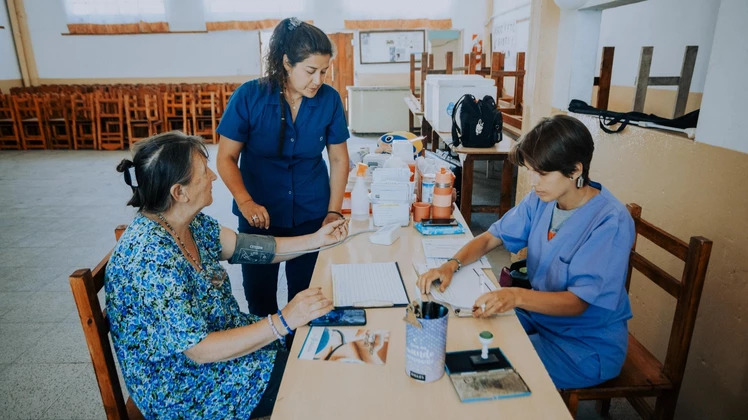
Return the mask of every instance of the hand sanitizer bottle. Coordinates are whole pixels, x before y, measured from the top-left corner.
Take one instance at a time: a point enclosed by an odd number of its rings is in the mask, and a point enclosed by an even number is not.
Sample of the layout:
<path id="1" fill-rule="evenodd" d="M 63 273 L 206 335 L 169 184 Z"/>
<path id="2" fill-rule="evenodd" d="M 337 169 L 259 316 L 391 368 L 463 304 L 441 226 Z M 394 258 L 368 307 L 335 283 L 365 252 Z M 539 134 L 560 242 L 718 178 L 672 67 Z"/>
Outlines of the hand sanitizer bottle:
<path id="1" fill-rule="evenodd" d="M 352 218 L 357 220 L 368 219 L 369 215 L 369 193 L 365 181 L 365 176 L 368 166 L 363 163 L 357 163 L 357 176 L 355 185 L 351 193 L 351 210 Z"/>

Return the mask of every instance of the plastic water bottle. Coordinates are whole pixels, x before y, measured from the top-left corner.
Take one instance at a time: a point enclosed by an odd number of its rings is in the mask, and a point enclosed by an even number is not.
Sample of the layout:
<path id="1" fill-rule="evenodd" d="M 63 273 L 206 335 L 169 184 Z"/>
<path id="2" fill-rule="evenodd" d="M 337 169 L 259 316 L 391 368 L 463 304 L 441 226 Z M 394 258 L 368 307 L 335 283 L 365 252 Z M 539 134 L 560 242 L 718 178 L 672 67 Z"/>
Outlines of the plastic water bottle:
<path id="1" fill-rule="evenodd" d="M 368 219 L 369 215 L 369 193 L 365 181 L 365 176 L 368 166 L 363 163 L 357 163 L 357 176 L 355 185 L 351 193 L 351 212 L 352 218 L 357 220 Z"/>

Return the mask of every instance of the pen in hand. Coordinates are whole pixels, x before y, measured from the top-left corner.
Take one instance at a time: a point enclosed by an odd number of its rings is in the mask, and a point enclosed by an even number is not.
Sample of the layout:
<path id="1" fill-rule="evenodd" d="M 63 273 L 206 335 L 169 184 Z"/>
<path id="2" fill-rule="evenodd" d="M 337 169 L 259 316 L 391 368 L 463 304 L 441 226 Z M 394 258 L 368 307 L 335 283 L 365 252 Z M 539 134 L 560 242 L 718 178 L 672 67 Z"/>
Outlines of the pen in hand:
<path id="1" fill-rule="evenodd" d="M 479 272 L 474 268 L 473 270 L 476 275 L 478 279 L 479 284 L 480 292 L 479 296 L 481 296 L 487 292 L 485 284 Z M 486 306 L 485 303 L 481 304 L 481 313 L 485 312 L 485 310 Z"/>

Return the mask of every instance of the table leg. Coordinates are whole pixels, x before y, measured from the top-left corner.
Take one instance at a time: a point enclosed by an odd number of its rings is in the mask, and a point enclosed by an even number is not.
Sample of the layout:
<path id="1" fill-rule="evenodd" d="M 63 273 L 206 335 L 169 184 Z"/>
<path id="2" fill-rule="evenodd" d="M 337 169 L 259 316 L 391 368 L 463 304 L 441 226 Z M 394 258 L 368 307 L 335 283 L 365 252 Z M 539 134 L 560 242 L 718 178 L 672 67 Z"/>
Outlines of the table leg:
<path id="1" fill-rule="evenodd" d="M 503 159 L 503 166 L 501 178 L 501 187 L 500 204 L 499 217 L 500 217 L 512 208 L 511 198 L 511 194 L 513 182 L 513 173 L 514 165 L 507 159 Z"/>
<path id="2" fill-rule="evenodd" d="M 467 155 L 462 164 L 462 176 L 461 189 L 460 210 L 468 226 L 471 224 L 472 205 L 473 175 L 474 161 L 471 155 Z"/>

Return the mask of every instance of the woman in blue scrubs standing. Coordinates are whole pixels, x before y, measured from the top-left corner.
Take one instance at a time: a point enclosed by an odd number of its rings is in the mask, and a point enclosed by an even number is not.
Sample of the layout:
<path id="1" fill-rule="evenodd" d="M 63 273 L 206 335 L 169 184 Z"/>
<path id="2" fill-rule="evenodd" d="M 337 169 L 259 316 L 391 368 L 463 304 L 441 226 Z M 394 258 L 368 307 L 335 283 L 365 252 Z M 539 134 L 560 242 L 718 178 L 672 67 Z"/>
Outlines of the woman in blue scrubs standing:
<path id="1" fill-rule="evenodd" d="M 318 28 L 292 17 L 281 21 L 274 30 L 269 46 L 266 76 L 245 83 L 233 93 L 216 131 L 221 135 L 217 157 L 218 172 L 234 198 L 233 211 L 239 218 L 238 230 L 242 232 L 285 237 L 316 232 L 322 225 L 344 217 L 340 213 L 348 172 L 348 155 L 346 141 L 349 137 L 343 106 L 339 94 L 324 82 L 333 54 L 332 41 Z M 259 315 L 277 312 L 276 288 L 279 264 L 268 265 L 243 265 L 243 285 L 250 312 Z M 286 263 L 289 299 L 308 287 L 317 257 L 317 253 L 310 253 Z M 330 164 L 329 173 L 321 153 L 326 147 Z"/>
<path id="2" fill-rule="evenodd" d="M 625 285 L 629 255 L 635 236 L 633 221 L 624 205 L 600 184 L 589 180 L 589 168 L 595 145 L 588 130 L 580 121 L 566 115 L 557 115 L 539 122 L 512 150 L 510 160 L 529 169 L 533 190 L 521 202 L 490 227 L 489 231 L 473 239 L 443 265 L 420 276 L 418 282 L 420 291 L 427 292 L 435 280 L 439 279 L 442 291 L 448 286 L 454 272 L 501 245 L 514 254 L 527 247 L 527 269 L 532 289 L 509 287 L 484 294 L 476 300 L 473 312 L 474 317 L 486 317 L 515 308 L 518 317 L 556 386 L 560 388 L 583 387 L 595 385 L 617 376 L 625 359 L 628 338 L 627 321 L 632 317 Z"/>

